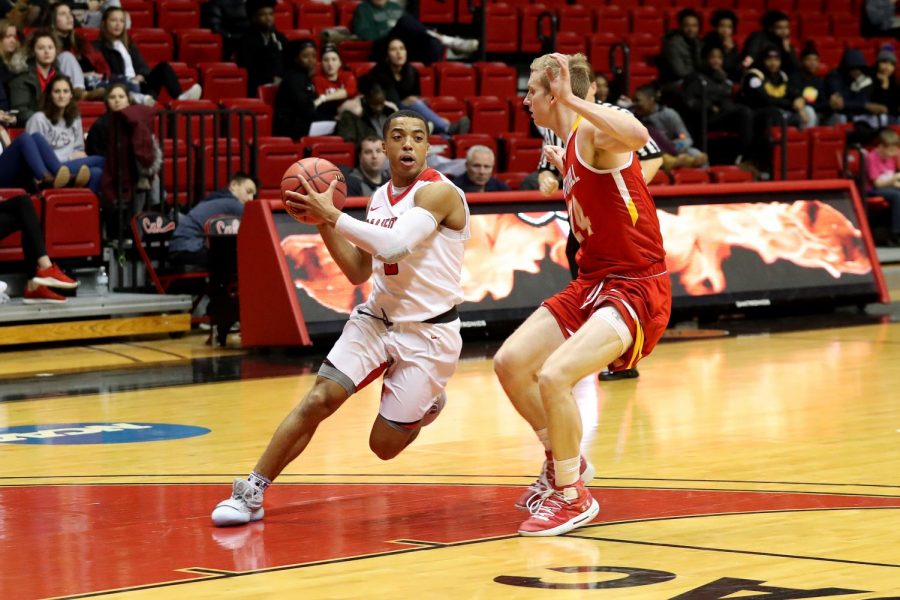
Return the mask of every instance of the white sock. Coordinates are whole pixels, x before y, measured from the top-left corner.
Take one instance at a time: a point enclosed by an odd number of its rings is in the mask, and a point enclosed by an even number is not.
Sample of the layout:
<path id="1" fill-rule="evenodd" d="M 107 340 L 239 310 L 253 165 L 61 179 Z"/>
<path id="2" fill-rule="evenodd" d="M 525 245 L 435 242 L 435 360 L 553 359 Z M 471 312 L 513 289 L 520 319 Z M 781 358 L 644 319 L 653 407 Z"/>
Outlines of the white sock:
<path id="1" fill-rule="evenodd" d="M 578 381 L 572 388 L 572 394 L 576 402 L 592 402 L 597 400 L 595 383 L 597 374 L 593 373 Z"/>
<path id="2" fill-rule="evenodd" d="M 267 478 L 254 471 L 248 476 L 248 481 L 261 491 L 265 491 L 265 490 L 272 482 Z"/>
<path id="3" fill-rule="evenodd" d="M 549 433 L 547 427 L 539 430 L 535 430 L 536 435 L 543 445 L 545 449 L 545 451 L 549 451 L 551 449 L 549 437 Z"/>
<path id="4" fill-rule="evenodd" d="M 563 488 L 574 484 L 579 480 L 580 462 L 580 455 L 574 458 L 559 460 L 554 459 L 554 463 L 555 483 L 557 488 Z"/>

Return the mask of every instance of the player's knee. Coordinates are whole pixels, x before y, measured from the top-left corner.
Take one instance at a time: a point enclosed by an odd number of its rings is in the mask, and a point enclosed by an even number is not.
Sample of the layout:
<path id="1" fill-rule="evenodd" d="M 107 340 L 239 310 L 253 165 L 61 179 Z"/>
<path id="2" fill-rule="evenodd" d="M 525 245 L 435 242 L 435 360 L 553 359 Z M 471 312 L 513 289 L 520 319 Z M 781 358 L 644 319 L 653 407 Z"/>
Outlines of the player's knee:
<path id="1" fill-rule="evenodd" d="M 301 404 L 298 409 L 299 414 L 308 419 L 319 422 L 333 414 L 341 404 L 342 399 L 333 397 L 324 386 L 315 385 L 307 395 Z"/>
<path id="2" fill-rule="evenodd" d="M 402 449 L 402 446 L 397 446 L 373 439 L 370 438 L 370 448 L 375 455 L 380 459 L 385 461 L 393 459 L 399 454 Z"/>
<path id="3" fill-rule="evenodd" d="M 516 372 L 514 351 L 505 344 L 495 353 L 493 360 L 493 368 L 498 378 L 502 381 L 509 378 Z"/>
<path id="4" fill-rule="evenodd" d="M 541 394 L 542 398 L 549 398 L 556 392 L 566 387 L 569 383 L 563 375 L 561 370 L 554 368 L 550 365 L 544 365 L 537 375 L 537 381 Z"/>

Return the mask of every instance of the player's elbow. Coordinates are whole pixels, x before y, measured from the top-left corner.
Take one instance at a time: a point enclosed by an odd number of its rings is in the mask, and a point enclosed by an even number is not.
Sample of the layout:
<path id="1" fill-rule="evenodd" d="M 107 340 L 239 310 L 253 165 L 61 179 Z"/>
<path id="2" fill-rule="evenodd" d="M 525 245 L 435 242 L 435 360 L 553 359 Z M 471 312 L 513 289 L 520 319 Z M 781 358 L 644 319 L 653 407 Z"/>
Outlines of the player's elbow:
<path id="1" fill-rule="evenodd" d="M 631 137 L 630 135 L 629 145 L 631 150 L 635 151 L 639 150 L 647 144 L 650 138 L 649 132 L 645 126 L 639 122 L 635 122 L 633 129 Z"/>

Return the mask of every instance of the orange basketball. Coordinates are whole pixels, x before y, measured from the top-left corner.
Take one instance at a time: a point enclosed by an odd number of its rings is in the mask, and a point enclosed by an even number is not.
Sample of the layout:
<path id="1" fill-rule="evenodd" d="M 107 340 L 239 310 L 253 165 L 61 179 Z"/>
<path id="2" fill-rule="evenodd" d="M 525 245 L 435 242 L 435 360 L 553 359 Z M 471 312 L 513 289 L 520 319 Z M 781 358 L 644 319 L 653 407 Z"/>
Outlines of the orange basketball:
<path id="1" fill-rule="evenodd" d="M 293 191 L 303 194 L 307 193 L 301 181 L 300 176 L 306 179 L 312 188 L 320 193 L 327 190 L 332 181 L 336 179 L 338 183 L 334 190 L 332 199 L 334 206 L 340 210 L 346 202 L 347 190 L 345 179 L 339 168 L 327 160 L 315 157 L 308 157 L 292 163 L 285 172 L 281 182 L 282 197 L 283 203 L 286 199 L 284 195 L 284 191 Z M 295 220 L 307 224 L 320 224 L 320 220 L 305 213 L 292 208 L 285 203 L 285 209 Z"/>

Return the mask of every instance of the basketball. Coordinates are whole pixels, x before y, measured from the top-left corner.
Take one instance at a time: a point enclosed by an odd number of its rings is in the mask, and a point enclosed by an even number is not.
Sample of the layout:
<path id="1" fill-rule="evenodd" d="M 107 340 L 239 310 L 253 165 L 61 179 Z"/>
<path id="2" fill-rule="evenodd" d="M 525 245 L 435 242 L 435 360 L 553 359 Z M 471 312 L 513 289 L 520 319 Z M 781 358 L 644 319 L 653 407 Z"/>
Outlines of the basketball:
<path id="1" fill-rule="evenodd" d="M 315 225 L 321 223 L 320 219 L 311 216 L 300 210 L 295 209 L 286 204 L 285 191 L 293 191 L 303 194 L 307 193 L 299 177 L 305 178 L 312 188 L 318 192 L 325 192 L 334 179 L 338 182 L 334 190 L 332 198 L 334 206 L 338 209 L 342 209 L 346 201 L 347 193 L 346 183 L 343 175 L 339 168 L 328 160 L 315 157 L 307 157 L 292 163 L 286 170 L 281 181 L 282 199 L 288 214 L 296 220 L 302 223 Z"/>

